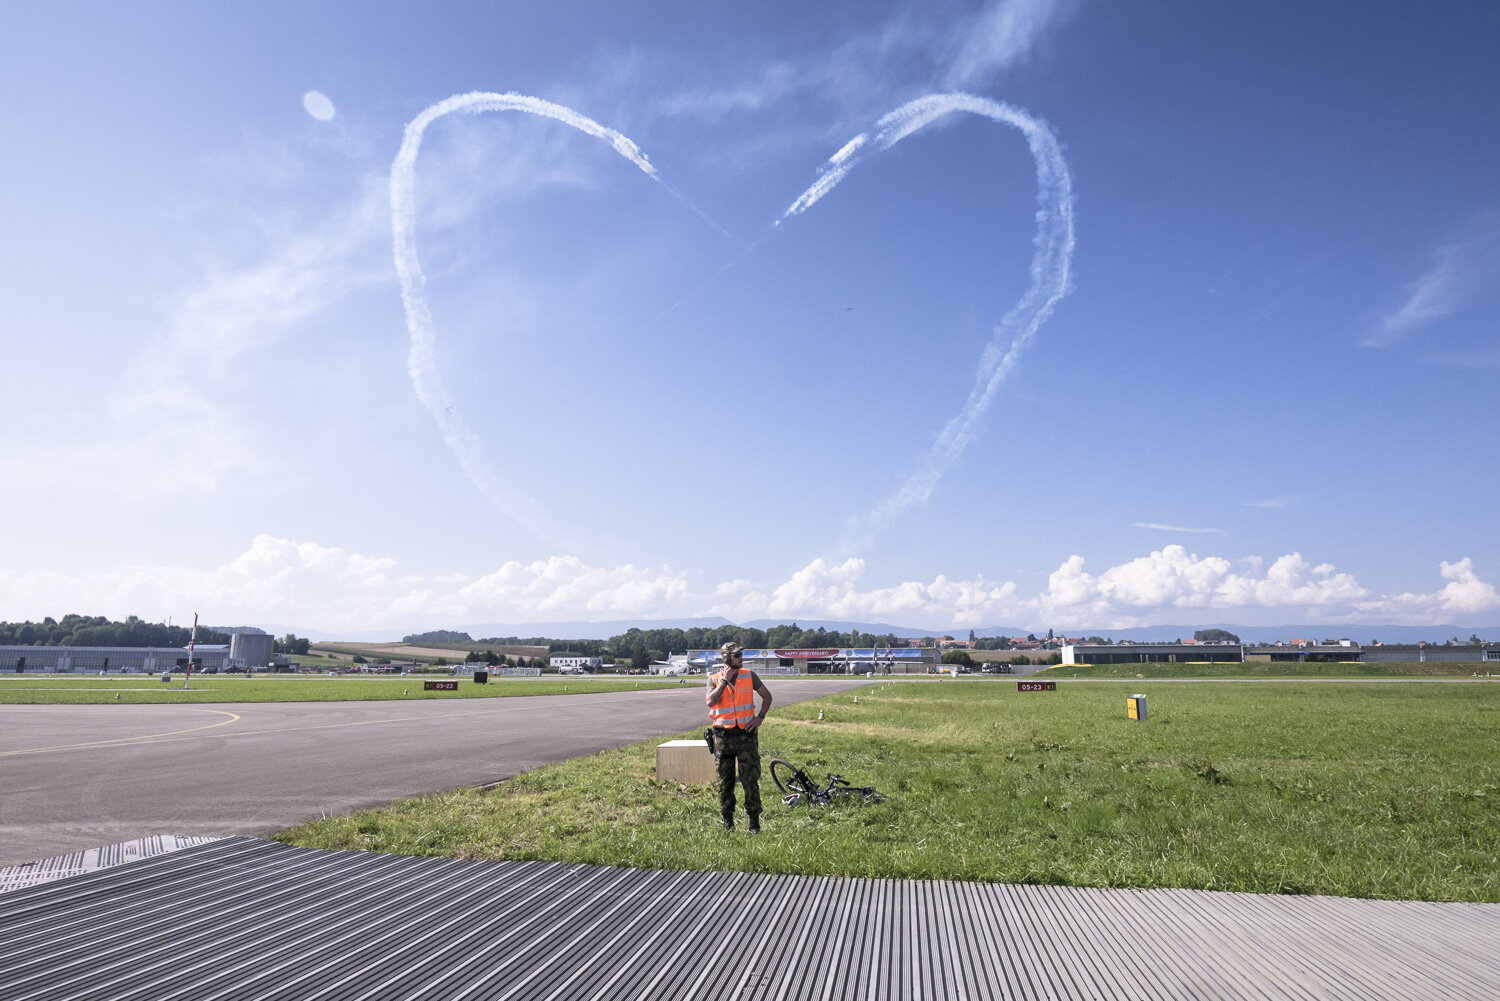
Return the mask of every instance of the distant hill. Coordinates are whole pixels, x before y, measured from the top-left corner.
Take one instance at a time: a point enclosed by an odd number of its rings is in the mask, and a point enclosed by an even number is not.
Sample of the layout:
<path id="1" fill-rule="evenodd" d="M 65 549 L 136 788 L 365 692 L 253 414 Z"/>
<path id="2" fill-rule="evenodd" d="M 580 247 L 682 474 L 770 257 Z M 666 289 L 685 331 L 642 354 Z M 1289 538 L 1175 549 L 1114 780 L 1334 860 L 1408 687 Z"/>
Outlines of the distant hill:
<path id="1" fill-rule="evenodd" d="M 921 629 L 884 623 L 864 623 L 816 619 L 793 618 L 789 619 L 761 619 L 738 623 L 744 627 L 764 629 L 793 622 L 805 629 L 823 629 L 836 632 L 850 632 L 855 631 L 877 635 L 889 634 L 905 639 L 943 635 L 950 635 L 957 639 L 967 639 L 969 628 L 951 627 L 943 629 Z M 1025 636 L 1033 630 L 1004 627 L 988 627 L 974 630 L 976 637 L 1009 636 Z"/>
<path id="2" fill-rule="evenodd" d="M 477 637 L 543 637 L 560 640 L 605 639 L 627 632 L 630 628 L 651 629 L 682 629 L 703 628 L 714 629 L 735 623 L 721 617 L 706 617 L 660 620 L 622 620 L 595 622 L 546 622 L 523 624 L 474 624 L 465 626 L 464 631 Z"/>
<path id="3" fill-rule="evenodd" d="M 1191 638 L 1197 630 L 1219 628 L 1239 636 L 1244 643 L 1272 643 L 1294 639 L 1322 640 L 1346 638 L 1365 646 L 1377 640 L 1383 643 L 1442 643 L 1456 637 L 1465 642 L 1472 633 L 1487 641 L 1500 641 L 1500 627 L 1446 624 L 1427 626 L 1372 624 L 1246 626 L 1229 623 L 1210 623 L 1194 625 L 1164 625 L 1116 629 L 1092 627 L 1057 629 L 1058 633 L 1073 637 L 1097 636 L 1114 641 L 1168 641 Z M 811 618 L 761 619 L 735 623 L 719 616 L 660 620 L 564 621 L 525 623 L 480 623 L 463 625 L 460 630 L 439 630 L 478 637 L 543 637 L 555 640 L 605 640 L 631 630 L 713 628 L 732 625 L 763 629 L 794 622 L 804 629 L 889 634 L 905 639 L 941 635 L 967 640 L 968 627 L 924 629 L 887 623 L 852 622 Z M 358 636 L 277 626 L 273 633 L 291 631 L 314 636 L 321 640 L 359 640 L 391 643 L 397 637 L 362 631 Z M 1035 635 L 1044 638 L 1049 627 L 987 626 L 972 629 L 977 638 Z"/>

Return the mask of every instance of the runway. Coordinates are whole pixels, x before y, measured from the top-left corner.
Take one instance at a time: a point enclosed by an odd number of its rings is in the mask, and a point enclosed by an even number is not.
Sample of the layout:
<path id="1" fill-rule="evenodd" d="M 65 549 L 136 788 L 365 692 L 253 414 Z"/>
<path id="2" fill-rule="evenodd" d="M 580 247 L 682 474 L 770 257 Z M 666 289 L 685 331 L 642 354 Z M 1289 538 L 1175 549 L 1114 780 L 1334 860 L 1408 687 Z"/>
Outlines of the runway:
<path id="1" fill-rule="evenodd" d="M 555 696 L 382 702 L 217 704 L 210 706 L 0 706 L 0 867 L 157 835 L 262 837 L 298 823 L 418 795 L 495 782 L 543 764 L 700 727 L 706 723 L 701 684 L 672 689 Z M 864 678 L 772 683 L 778 706 L 864 685 Z"/>

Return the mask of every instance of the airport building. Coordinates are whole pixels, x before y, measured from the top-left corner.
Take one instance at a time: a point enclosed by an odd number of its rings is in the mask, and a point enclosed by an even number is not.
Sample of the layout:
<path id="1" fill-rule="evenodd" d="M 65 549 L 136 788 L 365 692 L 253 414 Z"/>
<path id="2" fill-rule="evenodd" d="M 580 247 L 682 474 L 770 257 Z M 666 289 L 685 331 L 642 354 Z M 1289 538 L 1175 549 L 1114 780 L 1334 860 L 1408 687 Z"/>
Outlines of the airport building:
<path id="1" fill-rule="evenodd" d="M 548 659 L 549 666 L 557 670 L 561 673 L 596 673 L 601 670 L 603 663 L 603 657 L 571 656 L 553 656 Z"/>
<path id="2" fill-rule="evenodd" d="M 1380 644 L 1361 646 L 1348 640 L 1323 643 L 1299 641 L 1282 644 L 1268 645 L 1160 643 L 1152 644 L 1124 643 L 1109 645 L 1065 645 L 1062 650 L 1062 664 L 1203 663 L 1272 662 L 1500 662 L 1500 643 L 1435 645 L 1431 644 Z"/>
<path id="3" fill-rule="evenodd" d="M 1382 644 L 1363 647 L 1364 661 L 1369 662 L 1486 662 L 1491 663 L 1500 662 L 1500 643 L 1439 645 L 1433 644 Z"/>
<path id="4" fill-rule="evenodd" d="M 229 657 L 233 665 L 241 669 L 263 669 L 271 664 L 274 654 L 274 637 L 267 633 L 252 633 L 238 632 L 232 634 L 229 649 Z"/>
<path id="5" fill-rule="evenodd" d="M 36 674 L 160 673 L 186 669 L 189 655 L 188 648 L 137 647 L 4 646 L 0 646 L 0 674 Z M 214 673 L 225 670 L 229 662 L 230 647 L 222 645 L 197 645 L 192 652 L 193 670 Z"/>
<path id="6" fill-rule="evenodd" d="M 1248 661 L 1293 662 L 1360 662 L 1365 659 L 1365 649 L 1347 640 L 1334 643 L 1313 643 L 1297 642 L 1290 644 L 1260 645 L 1248 648 L 1244 657 Z"/>
<path id="7" fill-rule="evenodd" d="M 1143 644 L 1123 643 L 1110 645 L 1080 644 L 1065 644 L 1061 650 L 1062 664 L 1214 663 L 1240 663 L 1246 658 L 1242 644 L 1197 644 L 1175 643 Z"/>
<path id="8" fill-rule="evenodd" d="M 96 647 L 13 645 L 0 647 L 0 674 L 57 673 L 65 674 L 132 673 L 157 673 L 186 670 L 190 651 L 185 647 Z M 196 644 L 192 652 L 193 670 L 211 673 L 264 669 L 270 666 L 273 658 L 274 637 L 263 633 L 234 633 L 229 645 Z"/>

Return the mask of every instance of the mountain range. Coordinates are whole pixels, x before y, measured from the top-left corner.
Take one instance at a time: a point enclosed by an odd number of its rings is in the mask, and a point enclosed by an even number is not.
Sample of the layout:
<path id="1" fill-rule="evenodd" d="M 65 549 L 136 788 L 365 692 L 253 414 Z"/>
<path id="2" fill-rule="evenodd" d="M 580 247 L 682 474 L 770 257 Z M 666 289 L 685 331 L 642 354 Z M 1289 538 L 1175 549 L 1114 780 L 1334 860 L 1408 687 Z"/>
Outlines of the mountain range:
<path id="1" fill-rule="evenodd" d="M 1271 626 L 1246 626 L 1227 623 L 1191 625 L 1161 625 L 1125 628 L 1070 628 L 1063 632 L 1071 638 L 1098 636 L 1113 641 L 1167 641 L 1192 638 L 1196 630 L 1222 629 L 1239 637 L 1245 643 L 1272 643 L 1300 638 L 1312 641 L 1348 639 L 1360 644 L 1466 641 L 1474 634 L 1487 641 L 1500 641 L 1500 626 L 1365 624 L 1294 624 Z M 607 639 L 630 630 L 714 628 L 730 625 L 764 629 L 793 621 L 802 628 L 846 632 L 853 630 L 878 635 L 890 634 L 903 639 L 947 635 L 967 640 L 968 628 L 922 629 L 891 624 L 812 619 L 760 619 L 737 623 L 718 617 L 642 621 L 624 620 L 596 622 L 564 621 L 515 624 L 483 623 L 457 626 L 435 625 L 430 628 L 450 628 L 478 638 L 515 636 L 557 639 Z M 989 626 L 972 630 L 976 637 L 1046 635 L 1046 630 L 1017 626 Z M 400 635 L 338 635 L 313 632 L 314 640 L 357 640 L 369 642 L 396 642 Z M 269 630 L 279 634 L 287 630 L 278 627 Z M 405 630 L 406 634 L 423 630 Z"/>

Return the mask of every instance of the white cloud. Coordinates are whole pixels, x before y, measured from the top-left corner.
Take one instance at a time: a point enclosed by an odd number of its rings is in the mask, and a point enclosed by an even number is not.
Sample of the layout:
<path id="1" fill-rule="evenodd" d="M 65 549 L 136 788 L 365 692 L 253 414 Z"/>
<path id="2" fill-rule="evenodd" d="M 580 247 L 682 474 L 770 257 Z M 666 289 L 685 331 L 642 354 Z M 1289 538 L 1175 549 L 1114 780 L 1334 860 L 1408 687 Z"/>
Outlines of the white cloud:
<path id="1" fill-rule="evenodd" d="M 1190 528 L 1157 523 L 1136 522 L 1133 527 L 1177 533 L 1202 534 L 1225 534 L 1224 530 L 1215 528 Z"/>
<path id="2" fill-rule="evenodd" d="M 1013 606 L 1014 584 L 989 582 L 981 578 L 970 581 L 954 581 L 940 575 L 931 582 L 906 582 L 861 592 L 855 585 L 866 569 L 863 559 L 851 558 L 833 565 L 819 558 L 792 575 L 789 580 L 768 592 L 750 589 L 731 602 L 715 605 L 708 613 L 742 621 L 757 618 L 830 618 L 848 621 L 871 621 L 931 623 L 944 626 L 977 625 Z"/>
<path id="3" fill-rule="evenodd" d="M 937 6 L 933 17 L 925 19 L 919 11 L 904 9 L 870 31 L 852 37 L 814 61 L 803 64 L 784 62 L 756 65 L 754 77 L 718 90 L 697 89 L 673 95 L 653 106 L 658 114 L 718 120 L 732 114 L 755 113 L 793 101 L 804 104 L 827 101 L 858 123 L 915 88 L 980 89 L 998 72 L 1028 59 L 1048 33 L 1066 21 L 1078 6 L 1076 0 L 994 0 L 974 14 L 947 21 Z M 823 126 L 841 130 L 849 123 L 825 122 Z"/>
<path id="4" fill-rule="evenodd" d="M 133 566 L 78 574 L 0 570 L 0 605 L 12 620 L 77 613 L 183 620 L 195 610 L 215 624 L 276 625 L 319 634 L 397 635 L 414 630 L 494 622 L 594 621 L 719 615 L 736 622 L 766 617 L 785 621 L 821 618 L 947 629 L 1003 625 L 1021 628 L 1110 628 L 1224 618 L 1266 609 L 1282 611 L 1287 620 L 1441 623 L 1500 613 L 1500 591 L 1479 577 L 1468 557 L 1439 566 L 1445 585 L 1431 593 L 1372 594 L 1350 575 L 1292 552 L 1269 562 L 1201 556 L 1174 544 L 1091 575 L 1082 556 L 1072 555 L 1050 575 L 1042 591 L 1026 597 L 1013 582 L 947 578 L 862 587 L 867 565 L 857 557 L 833 564 L 818 558 L 772 587 L 738 579 L 700 587 L 671 567 L 594 566 L 570 555 L 524 563 L 513 561 L 480 576 L 402 574 L 393 559 L 261 534 L 242 554 L 211 570 L 174 566 Z"/>
<path id="5" fill-rule="evenodd" d="M 1247 502 L 1245 506 L 1266 509 L 1284 509 L 1290 507 L 1301 499 L 1298 495 L 1288 495 L 1266 498 L 1259 501 Z"/>
<path id="6" fill-rule="evenodd" d="M 1494 585 L 1480 579 L 1473 569 L 1471 559 L 1466 557 L 1454 563 L 1441 562 L 1440 575 L 1450 582 L 1437 592 L 1426 594 L 1405 594 L 1381 597 L 1362 604 L 1359 609 L 1367 614 L 1390 615 L 1417 615 L 1432 621 L 1448 618 L 1495 612 L 1500 606 L 1500 594 Z"/>
<path id="7" fill-rule="evenodd" d="M 115 497 L 130 500 L 152 499 L 183 491 L 210 492 L 235 473 L 258 468 L 257 451 L 268 443 L 252 441 L 255 416 L 243 412 L 259 394 L 236 380 L 246 357 L 274 348 L 300 323 L 361 287 L 389 278 L 389 267 L 380 255 L 380 236 L 386 224 L 386 209 L 378 179 L 370 178 L 354 201 L 333 210 L 316 226 L 283 237 L 253 264 L 210 272 L 166 310 L 163 323 L 122 370 L 106 398 L 98 424 L 104 432 L 75 440 L 37 439 L 7 456 L 7 464 L 27 473 L 16 479 L 30 489 L 50 490 L 83 478 L 111 483 Z"/>
<path id="8" fill-rule="evenodd" d="M 312 117 L 317 120 L 326 122 L 332 120 L 336 112 L 333 102 L 324 94 L 314 89 L 304 94 L 302 103 L 305 111 Z"/>
<path id="9" fill-rule="evenodd" d="M 1071 0 L 998 0 L 955 33 L 961 45 L 946 76 L 946 84 L 951 87 L 966 88 L 981 85 L 997 71 L 1027 59 L 1045 30 L 1064 21 L 1077 5 Z"/>
<path id="10" fill-rule="evenodd" d="M 1463 308 L 1478 294 L 1500 280 L 1500 212 L 1487 212 L 1474 217 L 1463 236 L 1437 249 L 1433 266 L 1409 287 L 1406 300 L 1401 306 L 1380 319 L 1377 329 L 1365 340 L 1365 346 L 1387 346 L 1398 341 L 1410 331 L 1445 317 Z"/>
<path id="11" fill-rule="evenodd" d="M 1231 561 L 1217 556 L 1198 556 L 1175 544 L 1092 576 L 1083 570 L 1084 558 L 1075 555 L 1050 577 L 1048 589 L 1027 605 L 1042 620 L 1066 625 L 1119 627 L 1150 623 L 1164 614 L 1184 610 L 1239 610 L 1283 608 L 1309 614 L 1331 616 L 1348 614 L 1368 594 L 1350 574 L 1337 573 L 1331 564 L 1310 565 L 1297 552 L 1277 558 L 1263 576 L 1257 576 L 1258 561 L 1247 562 L 1248 572 L 1235 572 Z"/>

